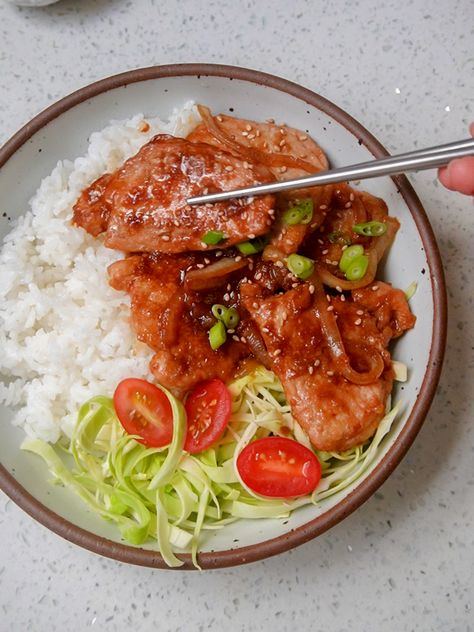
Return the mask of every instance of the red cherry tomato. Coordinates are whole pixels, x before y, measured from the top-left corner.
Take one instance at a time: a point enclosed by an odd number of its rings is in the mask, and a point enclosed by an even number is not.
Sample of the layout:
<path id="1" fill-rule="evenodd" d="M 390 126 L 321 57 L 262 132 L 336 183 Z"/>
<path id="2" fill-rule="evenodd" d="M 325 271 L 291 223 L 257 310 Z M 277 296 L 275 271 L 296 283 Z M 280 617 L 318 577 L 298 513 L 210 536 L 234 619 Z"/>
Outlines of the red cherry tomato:
<path id="1" fill-rule="evenodd" d="M 115 411 L 123 427 L 127 433 L 140 436 L 137 441 L 149 447 L 162 447 L 171 443 L 173 432 L 173 417 L 170 403 L 164 392 L 156 386 L 144 380 L 135 378 L 127 378 L 120 382 L 115 391 L 113 399 Z"/>
<path id="2" fill-rule="evenodd" d="M 185 405 L 187 416 L 187 434 L 184 446 L 185 450 L 192 454 L 200 452 L 210 447 L 223 435 L 231 414 L 231 399 L 229 391 L 223 382 L 218 379 L 211 379 L 200 384 L 193 390 L 186 400 Z"/>
<path id="3" fill-rule="evenodd" d="M 301 496 L 312 492 L 317 486 L 321 477 L 321 465 L 313 452 L 301 444 L 293 440 L 279 437 L 269 437 L 254 441 L 246 446 L 239 455 L 237 459 L 237 468 L 244 483 L 255 492 L 263 496 L 285 498 Z"/>

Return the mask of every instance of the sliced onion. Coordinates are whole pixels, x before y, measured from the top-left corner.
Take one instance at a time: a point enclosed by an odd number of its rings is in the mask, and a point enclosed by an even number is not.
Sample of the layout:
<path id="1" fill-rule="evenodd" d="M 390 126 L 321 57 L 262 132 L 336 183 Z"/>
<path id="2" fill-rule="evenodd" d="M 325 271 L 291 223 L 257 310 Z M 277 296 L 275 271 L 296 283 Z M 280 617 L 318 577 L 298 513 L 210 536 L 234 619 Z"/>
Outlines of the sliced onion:
<path id="1" fill-rule="evenodd" d="M 284 166 L 288 167 L 301 169 L 310 173 L 316 172 L 321 169 L 304 160 L 287 155 L 261 151 L 256 148 L 244 146 L 229 137 L 218 124 L 207 107 L 202 105 L 197 105 L 198 111 L 208 132 L 224 145 L 246 159 L 250 162 L 262 164 L 271 167 L 280 167 Z"/>
<path id="2" fill-rule="evenodd" d="M 161 322 L 163 329 L 163 341 L 166 347 L 170 348 L 175 345 L 179 337 L 179 330 L 182 318 L 184 307 L 183 295 L 178 291 L 171 299 L 162 317 Z"/>
<path id="3" fill-rule="evenodd" d="M 271 369 L 271 360 L 262 338 L 256 326 L 251 319 L 246 318 L 241 321 L 241 325 L 239 329 L 239 333 L 244 336 L 250 349 L 256 360 L 268 369 Z"/>
<path id="4" fill-rule="evenodd" d="M 238 261 L 232 257 L 227 257 L 200 269 L 195 269 L 188 272 L 185 277 L 184 283 L 186 289 L 198 291 L 220 286 L 225 282 L 228 275 L 246 266 L 248 263 L 246 259 L 241 259 Z"/>
<path id="5" fill-rule="evenodd" d="M 378 351 L 372 348 L 367 349 L 366 356 L 370 363 L 370 369 L 366 372 L 359 372 L 351 367 L 349 358 L 346 352 L 336 320 L 332 311 L 328 311 L 327 301 L 321 280 L 316 272 L 310 277 L 309 281 L 315 289 L 313 296 L 313 308 L 320 321 L 322 332 L 324 336 L 335 365 L 336 371 L 351 382 L 360 385 L 373 383 L 381 374 L 384 368 L 384 362 Z"/>

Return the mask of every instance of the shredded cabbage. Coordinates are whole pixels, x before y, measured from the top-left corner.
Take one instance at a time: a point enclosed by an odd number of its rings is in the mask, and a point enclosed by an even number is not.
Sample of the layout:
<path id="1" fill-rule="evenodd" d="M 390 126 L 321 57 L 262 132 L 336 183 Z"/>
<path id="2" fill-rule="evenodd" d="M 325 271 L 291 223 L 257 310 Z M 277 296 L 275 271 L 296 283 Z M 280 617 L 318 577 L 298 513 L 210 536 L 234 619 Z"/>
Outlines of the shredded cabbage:
<path id="1" fill-rule="evenodd" d="M 287 518 L 294 509 L 310 503 L 316 504 L 349 486 L 366 471 L 376 457 L 380 444 L 389 431 L 400 407 L 394 407 L 382 420 L 374 437 L 366 444 L 342 453 L 315 452 L 322 464 L 322 479 L 313 494 L 298 499 L 284 500 L 262 498 L 243 485 L 235 465 L 237 456 L 249 441 L 272 434 L 296 439 L 312 449 L 308 437 L 291 415 L 281 384 L 273 373 L 262 367 L 228 385 L 232 398 L 232 415 L 226 432 L 219 442 L 203 453 L 190 455 L 183 451 L 186 426 L 185 412 L 181 403 L 163 388 L 172 406 L 174 430 L 171 445 L 165 448 L 147 448 L 125 432 L 117 418 L 110 397 L 93 397 L 80 408 L 74 433 L 67 451 L 74 458 L 72 467 L 59 455 L 65 451 L 40 440 L 25 439 L 21 447 L 42 457 L 56 482 L 70 488 L 97 513 L 116 524 L 124 540 L 136 546 L 154 539 L 166 564 L 173 568 L 183 564 L 175 552 L 191 550 L 193 562 L 199 568 L 197 552 L 204 531 L 222 528 L 237 519 Z"/>

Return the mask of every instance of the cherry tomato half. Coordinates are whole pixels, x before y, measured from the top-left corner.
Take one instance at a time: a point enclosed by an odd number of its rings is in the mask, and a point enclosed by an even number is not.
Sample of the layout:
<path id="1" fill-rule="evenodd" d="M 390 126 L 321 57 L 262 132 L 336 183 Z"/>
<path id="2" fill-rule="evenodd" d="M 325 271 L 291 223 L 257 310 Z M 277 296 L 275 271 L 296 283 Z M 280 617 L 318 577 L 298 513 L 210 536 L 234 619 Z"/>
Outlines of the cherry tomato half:
<path id="1" fill-rule="evenodd" d="M 137 441 L 149 447 L 162 447 L 171 443 L 173 432 L 173 417 L 170 403 L 164 392 L 156 386 L 144 380 L 135 378 L 127 378 L 120 382 L 115 391 L 113 399 L 115 411 L 123 427 L 127 433 L 140 436 Z"/>
<path id="2" fill-rule="evenodd" d="M 237 468 L 244 483 L 251 489 L 262 496 L 284 498 L 295 497 L 305 495 L 313 491 L 317 486 L 321 477 L 321 465 L 313 452 L 301 444 L 291 439 L 278 437 L 269 437 L 254 441 L 246 446 L 239 455 L 237 459 Z"/>
<path id="3" fill-rule="evenodd" d="M 200 452 L 210 447 L 223 435 L 231 414 L 231 399 L 229 391 L 223 382 L 218 379 L 211 379 L 200 384 L 191 392 L 185 403 L 185 407 L 187 415 L 187 434 L 184 446 L 185 450 L 192 454 Z"/>

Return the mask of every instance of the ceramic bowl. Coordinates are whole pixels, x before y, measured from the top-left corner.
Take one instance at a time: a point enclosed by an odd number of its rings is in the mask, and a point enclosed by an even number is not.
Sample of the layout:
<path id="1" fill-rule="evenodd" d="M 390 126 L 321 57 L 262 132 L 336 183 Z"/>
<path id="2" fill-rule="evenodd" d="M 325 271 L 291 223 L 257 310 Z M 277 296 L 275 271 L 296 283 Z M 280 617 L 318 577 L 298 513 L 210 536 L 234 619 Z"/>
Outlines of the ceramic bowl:
<path id="1" fill-rule="evenodd" d="M 101 129 L 112 119 L 125 119 L 138 112 L 167 117 L 173 109 L 190 99 L 207 104 L 214 113 L 221 112 L 256 120 L 271 118 L 306 131 L 319 142 L 335 167 L 386 155 L 386 150 L 371 134 L 348 114 L 319 95 L 293 83 L 264 73 L 227 66 L 191 64 L 154 67 L 131 71 L 102 80 L 76 92 L 48 108 L 19 131 L 0 151 L 0 199 L 11 218 L 22 214 L 42 178 L 49 174 L 59 159 L 72 159 L 85 152 L 90 132 Z M 395 356 L 409 366 L 409 382 L 395 387 L 394 398 L 404 400 L 403 412 L 381 447 L 378 458 L 364 477 L 339 494 L 316 506 L 306 506 L 296 511 L 286 520 L 239 521 L 209 535 L 201 547 L 200 562 L 203 568 L 231 566 L 261 559 L 289 549 L 313 538 L 339 522 L 368 499 L 396 467 L 410 446 L 424 421 L 438 382 L 445 343 L 446 321 L 446 296 L 440 256 L 430 224 L 417 196 L 405 177 L 385 178 L 363 182 L 363 188 L 385 199 L 392 214 L 400 219 L 401 229 L 385 263 L 384 277 L 397 287 L 406 288 L 413 281 L 418 282 L 418 289 L 410 304 L 418 320 L 415 328 L 397 341 Z M 48 483 L 48 474 L 40 459 L 19 449 L 23 433 L 9 423 L 12 413 L 5 408 L 0 410 L 1 426 L 0 457 L 0 486 L 21 507 L 38 521 L 66 539 L 97 553 L 126 562 L 164 568 L 161 556 L 151 548 L 139 548 L 124 544 L 115 528 L 91 513 L 73 493 Z M 11 225 L 5 218 L 0 218 L 2 237 Z M 183 568 L 192 568 L 190 556 L 185 554 Z"/>

